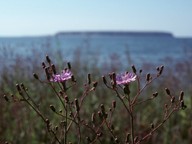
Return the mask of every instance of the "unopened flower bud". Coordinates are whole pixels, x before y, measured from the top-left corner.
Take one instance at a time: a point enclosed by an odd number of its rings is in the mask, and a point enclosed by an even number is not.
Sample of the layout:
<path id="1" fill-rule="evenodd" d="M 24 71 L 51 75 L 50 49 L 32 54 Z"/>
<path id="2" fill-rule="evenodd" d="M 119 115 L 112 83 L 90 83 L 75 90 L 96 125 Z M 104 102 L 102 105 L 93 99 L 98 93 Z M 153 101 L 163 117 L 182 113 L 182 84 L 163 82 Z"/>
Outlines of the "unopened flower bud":
<path id="1" fill-rule="evenodd" d="M 115 139 L 116 144 L 117 143 L 119 143 L 119 141 L 117 137 Z"/>
<path id="2" fill-rule="evenodd" d="M 51 61 L 48 55 L 46 55 L 46 59 L 49 64 L 51 64 Z"/>
<path id="3" fill-rule="evenodd" d="M 171 103 L 174 103 L 175 102 L 175 98 L 174 95 L 171 99 Z"/>
<path id="4" fill-rule="evenodd" d="M 141 70 L 140 68 L 139 73 L 142 73 L 142 69 Z"/>
<path id="5" fill-rule="evenodd" d="M 171 91 L 167 88 L 165 88 L 167 95 L 171 95 L 170 92 Z"/>
<path id="6" fill-rule="evenodd" d="M 50 123 L 49 119 L 46 119 L 46 123 L 49 124 Z"/>
<path id="7" fill-rule="evenodd" d="M 184 92 L 182 90 L 179 97 L 179 101 L 182 101 L 183 100 Z"/>
<path id="8" fill-rule="evenodd" d="M 101 109 L 101 112 L 104 113 L 105 113 L 105 108 L 103 104 L 100 105 Z"/>
<path id="9" fill-rule="evenodd" d="M 158 96 L 158 92 L 154 92 L 156 93 L 153 93 L 153 97 L 157 97 Z"/>
<path id="10" fill-rule="evenodd" d="M 69 114 L 70 117 L 73 117 L 73 113 L 71 111 Z"/>
<path id="11" fill-rule="evenodd" d="M 34 78 L 38 80 L 39 78 L 37 74 L 35 73 L 33 73 Z"/>
<path id="12" fill-rule="evenodd" d="M 125 85 L 125 87 L 123 89 L 125 94 L 129 95 L 130 93 L 129 85 Z"/>
<path id="13" fill-rule="evenodd" d="M 75 101 L 76 111 L 78 112 L 80 109 L 78 101 L 78 99 L 75 99 Z"/>
<path id="14" fill-rule="evenodd" d="M 50 105 L 50 109 L 54 112 L 56 111 L 54 106 L 52 105 Z"/>
<path id="15" fill-rule="evenodd" d="M 91 141 L 92 140 L 88 137 L 86 137 L 87 142 L 90 143 Z"/>
<path id="16" fill-rule="evenodd" d="M 149 81 L 151 77 L 149 73 L 146 75 L 146 81 Z"/>
<path id="17" fill-rule="evenodd" d="M 21 92 L 21 88 L 20 88 L 19 84 L 16 84 L 16 89 L 17 87 L 18 92 Z"/>
<path id="18" fill-rule="evenodd" d="M 159 71 L 159 75 L 161 75 L 163 71 L 164 67 L 165 66 L 161 66 Z"/>
<path id="19" fill-rule="evenodd" d="M 154 125 L 155 124 L 151 123 L 151 129 L 154 129 Z"/>
<path id="20" fill-rule="evenodd" d="M 64 97 L 64 98 L 67 104 L 69 101 L 69 99 L 67 95 Z"/>
<path id="21" fill-rule="evenodd" d="M 130 135 L 132 134 L 128 133 L 127 132 L 126 137 L 125 143 L 128 143 L 130 140 Z"/>
<path id="22" fill-rule="evenodd" d="M 138 139 L 138 137 L 137 135 L 134 139 L 134 143 L 136 143 Z"/>
<path id="23" fill-rule="evenodd" d="M 42 62 L 42 64 L 43 70 L 46 66 L 44 62 Z"/>
<path id="24" fill-rule="evenodd" d="M 7 96 L 5 94 L 3 97 L 8 103 L 9 100 Z"/>
<path id="25" fill-rule="evenodd" d="M 107 118 L 107 114 L 106 114 L 104 105 L 102 103 L 100 107 L 101 107 L 101 112 L 104 118 Z"/>
<path id="26" fill-rule="evenodd" d="M 98 82 L 93 82 L 93 89 L 95 90 L 97 86 Z"/>
<path id="27" fill-rule="evenodd" d="M 51 67 L 54 74 L 56 74 L 56 69 L 54 64 L 52 64 Z"/>
<path id="28" fill-rule="evenodd" d="M 185 105 L 183 100 L 181 100 L 180 103 L 181 110 L 182 108 L 183 110 L 187 108 L 187 106 Z"/>
<path id="29" fill-rule="evenodd" d="M 71 70 L 71 65 L 69 61 L 67 64 L 68 65 L 68 69 Z"/>
<path id="30" fill-rule="evenodd" d="M 113 72 L 112 75 L 113 84 L 113 88 L 117 87 L 116 86 L 116 73 Z"/>
<path id="31" fill-rule="evenodd" d="M 27 90 L 26 89 L 23 83 L 21 83 L 21 87 L 23 90 Z"/>
<path id="32" fill-rule="evenodd" d="M 55 130 L 57 131 L 58 130 L 58 126 L 55 126 Z"/>
<path id="33" fill-rule="evenodd" d="M 113 99 L 112 104 L 113 109 L 117 108 L 116 107 L 116 101 L 114 100 Z"/>
<path id="34" fill-rule="evenodd" d="M 102 76 L 103 81 L 105 85 L 107 84 L 107 80 L 106 80 L 105 76 Z"/>
<path id="35" fill-rule="evenodd" d="M 161 69 L 158 67 L 155 69 L 158 71 Z"/>
<path id="36" fill-rule="evenodd" d="M 59 92 L 60 96 L 63 96 L 63 92 L 60 90 Z"/>
<path id="37" fill-rule="evenodd" d="M 99 118 L 102 119 L 102 115 L 101 111 L 98 111 Z"/>
<path id="38" fill-rule="evenodd" d="M 104 116 L 105 113 L 105 108 L 103 104 L 101 104 L 100 107 L 101 107 L 101 111 Z"/>
<path id="39" fill-rule="evenodd" d="M 133 74 L 134 72 L 136 75 L 136 69 L 134 65 L 132 65 Z"/>
<path id="40" fill-rule="evenodd" d="M 74 75 L 72 75 L 71 78 L 72 82 L 76 82 Z"/>
<path id="41" fill-rule="evenodd" d="M 87 76 L 87 83 L 90 84 L 91 84 L 91 76 L 90 72 Z"/>

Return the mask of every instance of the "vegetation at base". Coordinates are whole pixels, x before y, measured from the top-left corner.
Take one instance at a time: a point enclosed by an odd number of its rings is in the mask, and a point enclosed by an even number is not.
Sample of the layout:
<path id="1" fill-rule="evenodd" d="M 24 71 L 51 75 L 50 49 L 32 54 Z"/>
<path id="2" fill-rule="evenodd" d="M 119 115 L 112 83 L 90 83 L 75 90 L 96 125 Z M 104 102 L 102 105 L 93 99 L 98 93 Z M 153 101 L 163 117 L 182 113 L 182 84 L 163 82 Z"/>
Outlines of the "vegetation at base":
<path id="1" fill-rule="evenodd" d="M 0 113 L 0 142 L 17 143 L 56 143 L 57 141 L 54 136 L 48 132 L 48 128 L 45 123 L 41 118 L 26 102 L 22 102 L 22 98 L 20 93 L 14 85 L 23 83 L 28 90 L 27 91 L 41 113 L 46 115 L 46 119 L 50 121 L 52 129 L 62 132 L 63 128 L 62 118 L 57 115 L 54 111 L 60 111 L 64 112 L 62 103 L 55 95 L 54 90 L 49 87 L 46 83 L 42 83 L 33 77 L 34 72 L 38 75 L 39 79 L 47 80 L 41 65 L 42 61 L 46 61 L 45 57 L 38 57 L 38 52 L 32 56 L 23 58 L 19 56 L 15 57 L 14 62 L 2 64 L 0 70 L 1 77 L 0 80 L 0 102 L 1 106 Z M 71 61 L 72 71 L 76 80 L 75 86 L 70 80 L 69 85 L 74 85 L 67 92 L 67 96 L 71 102 L 75 102 L 75 99 L 81 100 L 86 88 L 93 88 L 93 82 L 98 81 L 96 89 L 87 94 L 80 111 L 81 118 L 86 123 L 77 125 L 73 123 L 67 136 L 68 142 L 77 143 L 79 139 L 78 125 L 81 127 L 81 143 L 89 143 L 95 139 L 97 143 L 117 143 L 120 141 L 125 143 L 126 139 L 126 134 L 130 132 L 130 120 L 125 109 L 120 100 L 116 95 L 114 90 L 107 89 L 101 76 L 105 75 L 109 84 L 111 80 L 108 76 L 109 72 L 114 72 L 118 73 L 126 71 L 132 71 L 131 66 L 128 62 L 121 62 L 118 57 L 102 64 L 98 63 L 100 56 L 93 56 L 93 58 L 88 60 L 84 59 L 80 51 L 77 50 L 74 55 L 73 61 Z M 135 137 L 136 141 L 149 133 L 152 127 L 155 127 L 162 121 L 165 108 L 165 104 L 171 102 L 165 88 L 170 89 L 171 96 L 175 96 L 175 99 L 179 99 L 180 93 L 183 89 L 185 93 L 184 100 L 187 107 L 185 110 L 180 110 L 168 119 L 164 125 L 154 132 L 144 143 L 166 143 L 164 144 L 181 143 L 186 144 L 192 142 L 192 125 L 191 121 L 192 117 L 191 109 L 192 103 L 192 68 L 190 65 L 191 56 L 189 52 L 186 58 L 181 62 L 174 63 L 170 60 L 164 62 L 171 67 L 165 67 L 163 74 L 145 89 L 139 97 L 137 101 L 142 101 L 153 96 L 153 93 L 158 92 L 158 96 L 149 102 L 141 103 L 135 106 L 134 121 Z M 96 115 L 96 121 L 95 125 L 101 125 L 105 120 L 104 112 L 102 113 L 102 105 L 104 105 L 106 113 L 108 113 L 107 120 L 108 124 L 110 115 L 112 112 L 112 124 L 109 130 L 108 125 L 103 126 L 97 134 L 92 133 L 87 129 L 86 124 L 93 126 L 91 119 L 94 112 Z M 144 64 L 141 66 L 136 66 L 137 74 L 142 70 L 141 77 L 141 84 L 143 87 L 146 83 L 146 74 L 150 73 L 153 79 L 157 72 L 156 67 L 152 64 Z M 59 53 L 50 54 L 51 60 L 55 65 L 58 72 L 68 66 L 66 61 Z M 130 98 L 137 94 L 137 83 L 130 84 Z M 91 81 L 90 86 L 87 82 L 87 74 L 91 74 Z M 112 130 L 119 139 L 116 139 L 111 135 L 110 130 Z M 109 111 L 113 108 L 114 101 L 116 102 L 116 106 L 113 112 Z M 59 87 L 55 84 L 55 91 L 59 92 Z M 100 120 L 98 111 L 103 114 Z M 62 138 L 62 134 L 58 133 L 57 136 Z M 74 112 L 76 105 L 73 103 Z M 124 93 L 119 87 L 120 93 Z M 0 59 L 6 60 L 6 57 Z M 76 118 L 73 119 L 78 122 Z M 134 143 L 132 139 L 130 142 Z M 62 98 L 64 102 L 66 100 Z M 70 120 L 68 120 L 68 126 Z"/>

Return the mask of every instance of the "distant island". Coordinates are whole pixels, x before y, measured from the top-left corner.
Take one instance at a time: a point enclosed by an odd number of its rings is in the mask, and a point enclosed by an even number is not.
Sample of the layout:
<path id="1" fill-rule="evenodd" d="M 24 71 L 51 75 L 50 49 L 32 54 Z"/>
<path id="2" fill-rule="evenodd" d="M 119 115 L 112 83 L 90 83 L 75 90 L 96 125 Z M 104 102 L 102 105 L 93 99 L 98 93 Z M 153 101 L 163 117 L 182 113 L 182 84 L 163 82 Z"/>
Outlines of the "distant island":
<path id="1" fill-rule="evenodd" d="M 60 32 L 56 33 L 56 36 L 73 35 L 89 35 L 87 36 L 92 35 L 102 35 L 115 36 L 119 35 L 117 36 L 140 36 L 144 37 L 142 36 L 158 37 L 174 37 L 172 33 L 166 32 L 131 32 L 121 31 L 123 32 L 119 31 L 116 32 L 112 31 L 98 31 L 88 32 L 90 31 L 86 32 L 87 31 L 83 32 L 78 32 L 79 31 L 75 32 Z"/>

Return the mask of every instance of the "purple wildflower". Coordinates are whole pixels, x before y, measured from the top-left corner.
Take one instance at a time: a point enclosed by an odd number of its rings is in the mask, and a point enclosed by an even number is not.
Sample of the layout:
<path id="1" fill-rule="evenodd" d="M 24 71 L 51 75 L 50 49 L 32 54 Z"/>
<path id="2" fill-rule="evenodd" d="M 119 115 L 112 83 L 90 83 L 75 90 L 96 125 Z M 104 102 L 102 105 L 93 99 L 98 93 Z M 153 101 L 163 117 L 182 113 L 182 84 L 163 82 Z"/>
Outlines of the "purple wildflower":
<path id="1" fill-rule="evenodd" d="M 50 81 L 57 82 L 61 82 L 66 81 L 70 79 L 71 79 L 72 75 L 72 72 L 68 69 L 64 69 L 66 70 L 62 70 L 61 74 L 53 74 L 51 79 L 50 80 Z"/>
<path id="2" fill-rule="evenodd" d="M 133 73 L 127 72 L 125 73 L 116 75 L 116 83 L 119 85 L 123 84 L 124 85 L 136 80 L 136 75 Z"/>

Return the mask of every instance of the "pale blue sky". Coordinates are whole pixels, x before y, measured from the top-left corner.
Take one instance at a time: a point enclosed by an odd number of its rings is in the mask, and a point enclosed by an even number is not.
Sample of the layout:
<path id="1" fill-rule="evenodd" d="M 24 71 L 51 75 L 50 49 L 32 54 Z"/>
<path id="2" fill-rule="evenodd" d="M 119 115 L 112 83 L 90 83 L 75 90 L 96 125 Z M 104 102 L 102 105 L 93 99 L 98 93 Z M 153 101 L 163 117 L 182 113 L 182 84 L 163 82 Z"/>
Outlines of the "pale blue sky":
<path id="1" fill-rule="evenodd" d="M 125 31 L 167 31 L 172 33 L 177 36 L 192 36 L 192 0 L 0 0 L 0 36 L 14 36 L 37 35 L 54 34 L 60 31 L 105 31 L 109 30 L 118 31 L 118 30 Z"/>

